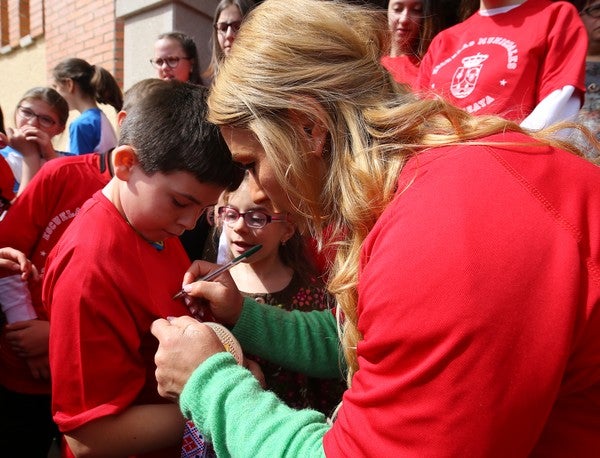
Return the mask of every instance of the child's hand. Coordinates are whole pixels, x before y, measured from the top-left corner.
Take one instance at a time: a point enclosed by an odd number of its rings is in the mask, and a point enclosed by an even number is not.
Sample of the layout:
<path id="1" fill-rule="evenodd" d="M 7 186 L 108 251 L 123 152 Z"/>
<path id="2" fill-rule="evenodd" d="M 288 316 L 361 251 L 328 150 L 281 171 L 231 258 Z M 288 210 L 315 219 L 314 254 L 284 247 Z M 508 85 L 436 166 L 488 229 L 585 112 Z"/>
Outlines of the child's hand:
<path id="1" fill-rule="evenodd" d="M 31 157 L 36 157 L 41 158 L 41 152 L 39 146 L 36 142 L 28 140 L 26 132 L 29 130 L 27 129 L 16 129 L 8 128 L 7 130 L 8 138 L 10 146 L 16 150 L 20 153 L 26 158 Z"/>
<path id="2" fill-rule="evenodd" d="M 48 160 L 56 158 L 57 154 L 53 147 L 50 135 L 37 127 L 29 125 L 26 125 L 21 128 L 26 140 L 36 145 L 37 145 L 38 154 L 44 159 Z"/>
<path id="3" fill-rule="evenodd" d="M 39 281 L 40 277 L 37 269 L 27 258 L 24 253 L 9 247 L 0 248 L 0 276 L 7 276 L 14 275 L 20 271 L 22 273 L 21 277 L 24 281 L 30 279 L 35 281 Z"/>
<path id="4" fill-rule="evenodd" d="M 15 354 L 22 358 L 31 358 L 47 354 L 49 345 L 49 321 L 35 319 L 31 320 L 21 321 L 10 324 L 5 327 L 6 331 L 6 338 Z"/>
<path id="5" fill-rule="evenodd" d="M 204 321 L 208 321 L 207 312 L 209 311 L 216 321 L 232 326 L 236 323 L 241 313 L 243 302 L 243 298 L 233 280 L 227 271 L 223 273 L 213 281 L 193 281 L 197 278 L 202 277 L 217 268 L 215 264 L 198 260 L 193 263 L 185 274 L 183 281 L 183 288 L 189 296 L 196 300 L 189 303 L 189 306 L 198 307 L 204 307 L 207 309 L 202 313 Z M 190 308 L 192 314 L 200 311 Z"/>
<path id="6" fill-rule="evenodd" d="M 32 375 L 34 379 L 49 380 L 50 378 L 50 370 L 49 365 L 48 354 L 25 359 Z"/>
<path id="7" fill-rule="evenodd" d="M 7 137 L 4 133 L 0 132 L 0 148 L 4 148 L 9 145 L 9 141 Z"/>

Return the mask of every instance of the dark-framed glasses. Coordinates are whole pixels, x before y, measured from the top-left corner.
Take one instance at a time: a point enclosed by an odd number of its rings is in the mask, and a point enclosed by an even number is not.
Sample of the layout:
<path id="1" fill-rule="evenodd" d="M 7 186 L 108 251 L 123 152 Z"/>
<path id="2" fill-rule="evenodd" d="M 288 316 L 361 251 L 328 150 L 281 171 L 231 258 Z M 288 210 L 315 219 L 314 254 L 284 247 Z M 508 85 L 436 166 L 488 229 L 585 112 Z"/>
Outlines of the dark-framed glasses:
<path id="1" fill-rule="evenodd" d="M 251 210 L 245 213 L 241 213 L 233 207 L 224 206 L 218 208 L 218 213 L 220 220 L 232 228 L 236 224 L 240 217 L 242 217 L 246 226 L 255 229 L 259 229 L 263 228 L 268 224 L 274 222 L 286 222 L 288 217 L 284 214 L 280 214 L 270 215 L 260 211 Z"/>
<path id="2" fill-rule="evenodd" d="M 52 117 L 45 115 L 40 115 L 36 113 L 32 110 L 30 108 L 19 105 L 17 108 L 17 112 L 19 116 L 27 120 L 31 120 L 37 118 L 39 122 L 40 126 L 48 128 L 52 127 L 58 123 Z"/>
<path id="3" fill-rule="evenodd" d="M 166 63 L 168 67 L 172 68 L 172 69 L 176 68 L 181 60 L 190 60 L 190 58 L 186 57 L 172 56 L 162 58 L 156 58 L 150 59 L 150 63 L 156 68 L 161 68 Z"/>
<path id="4" fill-rule="evenodd" d="M 595 4 L 595 5 L 588 7 L 581 11 L 580 15 L 587 15 L 593 18 L 600 18 L 600 4 Z"/>
<path id="5" fill-rule="evenodd" d="M 231 27 L 233 32 L 237 33 L 241 27 L 242 21 L 235 21 L 231 22 L 219 22 L 213 25 L 218 32 L 222 34 L 226 34 L 229 28 Z"/>

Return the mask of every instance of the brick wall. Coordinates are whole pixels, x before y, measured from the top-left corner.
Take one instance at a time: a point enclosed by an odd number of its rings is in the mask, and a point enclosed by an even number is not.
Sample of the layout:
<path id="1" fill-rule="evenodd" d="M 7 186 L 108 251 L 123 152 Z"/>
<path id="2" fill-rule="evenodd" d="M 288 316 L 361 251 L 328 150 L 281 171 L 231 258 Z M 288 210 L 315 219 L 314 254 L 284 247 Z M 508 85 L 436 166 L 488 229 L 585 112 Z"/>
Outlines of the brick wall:
<path id="1" fill-rule="evenodd" d="M 74 57 L 82 58 L 95 65 L 100 65 L 113 74 L 122 86 L 123 76 L 123 22 L 115 19 L 115 7 L 114 0 L 54 0 L 45 2 L 45 17 L 46 67 L 49 78 L 55 65 L 65 58 Z"/>
<path id="2" fill-rule="evenodd" d="M 18 52 L 18 50 L 31 44 L 32 40 L 44 39 L 46 48 L 45 77 L 50 78 L 53 67 L 60 61 L 69 57 L 80 57 L 95 65 L 100 65 L 113 74 L 122 86 L 123 78 L 123 21 L 115 19 L 115 0 L 53 0 L 44 2 L 43 0 L 0 0 L 0 49 L 3 54 Z"/>

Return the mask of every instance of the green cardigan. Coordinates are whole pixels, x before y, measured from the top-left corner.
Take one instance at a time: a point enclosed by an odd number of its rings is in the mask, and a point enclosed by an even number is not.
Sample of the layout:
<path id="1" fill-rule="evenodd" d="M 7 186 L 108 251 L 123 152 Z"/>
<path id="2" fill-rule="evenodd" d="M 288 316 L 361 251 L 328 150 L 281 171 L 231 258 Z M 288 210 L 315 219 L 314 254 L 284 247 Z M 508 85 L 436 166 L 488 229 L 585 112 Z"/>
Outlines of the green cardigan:
<path id="1" fill-rule="evenodd" d="M 288 407 L 271 392 L 263 390 L 250 372 L 237 364 L 230 354 L 223 352 L 212 356 L 196 369 L 185 386 L 180 398 L 180 407 L 185 417 L 193 420 L 200 432 L 212 443 L 219 457 L 267 456 L 272 457 L 323 457 L 322 437 L 330 427 L 330 421 L 321 413 L 311 410 L 295 410 Z M 336 320 L 331 311 L 299 312 L 290 312 L 245 298 L 241 316 L 232 331 L 245 350 L 288 368 L 315 377 L 339 377 L 344 367 L 340 357 Z"/>

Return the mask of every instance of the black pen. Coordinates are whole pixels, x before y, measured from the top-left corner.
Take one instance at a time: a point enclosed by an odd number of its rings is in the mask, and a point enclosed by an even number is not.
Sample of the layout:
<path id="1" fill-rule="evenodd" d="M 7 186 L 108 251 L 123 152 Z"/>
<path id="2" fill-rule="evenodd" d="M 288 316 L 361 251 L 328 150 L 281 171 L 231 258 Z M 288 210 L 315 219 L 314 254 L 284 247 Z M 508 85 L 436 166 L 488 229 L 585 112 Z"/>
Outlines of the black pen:
<path id="1" fill-rule="evenodd" d="M 201 278 L 196 279 L 195 281 L 208 281 L 212 280 L 222 273 L 230 269 L 255 253 L 263 247 L 259 244 L 254 246 L 245 252 L 231 260 L 231 261 L 221 266 L 215 270 L 209 273 L 205 276 Z M 173 296 L 173 299 L 178 299 L 185 295 L 186 293 L 182 288 L 178 293 Z"/>

